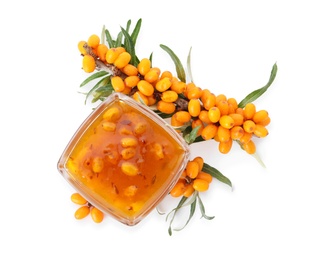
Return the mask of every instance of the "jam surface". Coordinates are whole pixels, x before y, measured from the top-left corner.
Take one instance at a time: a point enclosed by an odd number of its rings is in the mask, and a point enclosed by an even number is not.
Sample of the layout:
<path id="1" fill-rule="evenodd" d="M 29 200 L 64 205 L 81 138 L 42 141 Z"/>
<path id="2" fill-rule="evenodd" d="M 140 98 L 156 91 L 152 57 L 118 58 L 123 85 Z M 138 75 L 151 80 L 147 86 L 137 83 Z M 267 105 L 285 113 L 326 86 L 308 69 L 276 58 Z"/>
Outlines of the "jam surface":
<path id="1" fill-rule="evenodd" d="M 93 193 L 97 195 L 103 200 L 110 211 L 125 218 L 135 218 L 150 206 L 176 175 L 175 169 L 179 167 L 183 158 L 184 148 L 161 126 L 121 100 L 114 102 L 98 116 L 83 134 L 69 156 L 65 165 L 71 177 L 87 187 Z"/>

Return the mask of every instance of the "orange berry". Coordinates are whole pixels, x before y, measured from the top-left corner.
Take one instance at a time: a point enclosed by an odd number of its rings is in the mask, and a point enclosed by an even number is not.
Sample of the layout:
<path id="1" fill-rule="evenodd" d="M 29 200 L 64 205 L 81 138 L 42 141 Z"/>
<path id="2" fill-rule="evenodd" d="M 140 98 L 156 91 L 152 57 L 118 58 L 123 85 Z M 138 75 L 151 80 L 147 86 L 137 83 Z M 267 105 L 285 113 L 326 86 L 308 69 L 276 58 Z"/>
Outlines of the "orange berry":
<path id="1" fill-rule="evenodd" d="M 215 105 L 217 106 L 220 101 L 227 101 L 227 97 L 223 94 L 220 94 L 216 96 L 215 101 Z"/>
<path id="2" fill-rule="evenodd" d="M 185 184 L 184 180 L 179 180 L 173 188 L 171 189 L 170 194 L 173 197 L 178 197 L 182 196 L 184 192 L 186 187 Z"/>
<path id="3" fill-rule="evenodd" d="M 186 123 L 190 121 L 191 120 L 191 116 L 189 112 L 185 111 L 179 111 L 175 113 L 175 119 L 180 122 L 182 123 Z"/>
<path id="4" fill-rule="evenodd" d="M 78 44 L 78 49 L 82 55 L 86 55 L 87 53 L 84 47 L 84 46 L 86 43 L 86 41 L 79 41 Z"/>
<path id="5" fill-rule="evenodd" d="M 197 136 L 201 136 L 202 131 L 204 127 L 204 125 L 200 119 L 196 119 L 192 121 L 192 129 L 193 129 L 199 126 L 199 128 L 197 132 Z"/>
<path id="6" fill-rule="evenodd" d="M 199 171 L 203 171 L 202 170 L 204 163 L 204 161 L 202 157 L 198 156 L 194 158 L 193 161 L 197 162 L 199 166 Z"/>
<path id="7" fill-rule="evenodd" d="M 225 128 L 229 129 L 233 127 L 234 125 L 234 120 L 231 116 L 227 115 L 223 115 L 219 120 L 220 125 L 224 127 Z"/>
<path id="8" fill-rule="evenodd" d="M 244 108 L 243 111 L 245 119 L 252 119 L 254 115 L 256 112 L 256 106 L 252 103 L 247 103 Z"/>
<path id="9" fill-rule="evenodd" d="M 244 128 L 243 130 L 242 126 L 234 126 L 234 127 L 230 129 L 230 135 L 231 139 L 236 140 L 240 140 L 240 139 L 244 134 Z"/>
<path id="10" fill-rule="evenodd" d="M 108 50 L 108 47 L 104 44 L 99 44 L 96 50 L 97 54 L 97 55 L 101 61 L 106 61 L 106 54 Z"/>
<path id="11" fill-rule="evenodd" d="M 221 114 L 219 108 L 218 108 L 215 106 L 214 106 L 210 108 L 208 112 L 208 117 L 211 122 L 214 123 L 218 122 L 220 119 Z"/>
<path id="12" fill-rule="evenodd" d="M 234 122 L 234 126 L 240 126 L 242 125 L 244 121 L 244 117 L 240 114 L 236 113 L 232 113 L 228 115 L 233 118 Z"/>
<path id="13" fill-rule="evenodd" d="M 86 204 L 87 202 L 88 201 L 84 198 L 78 193 L 73 193 L 71 196 L 71 201 L 75 203 L 75 204 L 82 205 Z"/>
<path id="14" fill-rule="evenodd" d="M 249 133 L 253 133 L 255 129 L 256 125 L 254 121 L 250 120 L 246 120 L 245 122 L 244 120 L 243 126 L 243 130 L 244 128 L 245 132 Z"/>
<path id="15" fill-rule="evenodd" d="M 262 125 L 258 124 L 257 123 L 255 129 L 253 133 L 258 137 L 266 137 L 268 135 L 268 131 L 266 127 Z"/>
<path id="16" fill-rule="evenodd" d="M 152 68 L 144 75 L 144 78 L 147 82 L 152 83 L 156 82 L 159 78 L 160 73 L 160 69 L 156 67 Z"/>
<path id="17" fill-rule="evenodd" d="M 195 190 L 193 186 L 194 185 L 189 184 L 188 186 L 187 184 L 184 190 L 183 196 L 187 197 L 187 198 L 191 196 L 194 192 Z"/>
<path id="18" fill-rule="evenodd" d="M 229 109 L 232 108 L 234 112 L 235 110 L 236 112 L 236 110 L 238 107 L 238 103 L 235 98 L 229 98 L 227 101 L 229 105 Z"/>
<path id="19" fill-rule="evenodd" d="M 75 212 L 74 217 L 75 215 L 75 218 L 79 220 L 84 218 L 90 213 L 90 209 L 89 206 L 85 205 L 86 206 L 82 206 L 78 208 Z"/>
<path id="20" fill-rule="evenodd" d="M 137 66 L 137 68 L 140 74 L 144 76 L 147 72 L 148 73 L 151 67 L 151 61 L 149 59 L 145 58 L 143 58 L 139 63 Z"/>
<path id="21" fill-rule="evenodd" d="M 131 59 L 131 55 L 127 52 L 122 52 L 122 54 L 121 52 L 115 61 L 114 60 L 114 65 L 119 69 L 121 69 L 127 65 L 127 63 L 128 65 Z"/>
<path id="22" fill-rule="evenodd" d="M 111 82 L 112 86 L 116 92 L 122 92 L 125 88 L 125 84 L 121 77 L 119 76 L 115 76 L 111 77 Z"/>
<path id="23" fill-rule="evenodd" d="M 221 142 L 226 142 L 230 140 L 231 139 L 231 135 L 230 130 L 222 126 L 219 126 L 217 130 L 218 141 L 219 140 Z"/>
<path id="24" fill-rule="evenodd" d="M 149 102 L 148 97 L 143 94 L 139 91 L 136 91 L 132 96 L 134 100 L 135 100 L 140 103 L 148 106 Z"/>
<path id="25" fill-rule="evenodd" d="M 88 73 L 90 73 L 94 71 L 96 67 L 96 63 L 94 58 L 91 55 L 87 54 L 83 56 L 82 65 L 83 70 Z"/>
<path id="26" fill-rule="evenodd" d="M 109 49 L 108 50 L 106 54 L 106 59 L 107 63 L 112 64 L 113 64 L 120 54 L 126 51 L 123 47 L 119 47 L 115 48 L 111 48 Z"/>
<path id="27" fill-rule="evenodd" d="M 231 150 L 233 142 L 233 140 L 231 138 L 227 141 L 223 142 L 219 142 L 219 146 L 218 147 L 220 152 L 224 154 L 226 154 Z"/>
<path id="28" fill-rule="evenodd" d="M 101 223 L 103 221 L 104 217 L 104 216 L 103 212 L 96 208 L 97 207 L 92 207 L 90 210 L 90 214 L 92 218 L 95 223 Z"/>
<path id="29" fill-rule="evenodd" d="M 198 116 L 201 121 L 206 124 L 212 123 L 209 118 L 208 115 L 208 111 L 206 110 L 201 110 L 199 116 Z"/>
<path id="30" fill-rule="evenodd" d="M 162 73 L 160 77 L 160 79 L 167 78 L 171 80 L 173 76 L 171 72 L 169 71 L 166 71 L 162 72 Z"/>
<path id="31" fill-rule="evenodd" d="M 167 77 L 161 79 L 155 84 L 155 88 L 160 92 L 163 92 L 167 90 L 171 87 L 172 83 L 171 80 Z M 174 91 L 173 89 L 172 91 Z"/>
<path id="32" fill-rule="evenodd" d="M 265 110 L 261 110 L 257 111 L 254 115 L 252 119 L 256 124 L 258 124 L 263 121 L 267 119 L 265 118 L 268 118 L 268 112 Z"/>
<path id="33" fill-rule="evenodd" d="M 176 93 L 180 94 L 184 92 L 186 88 L 186 83 L 181 81 L 175 80 L 177 81 L 173 81 L 172 79 L 172 85 L 171 83 L 170 89 L 176 92 Z"/>
<path id="34" fill-rule="evenodd" d="M 199 164 L 195 161 L 189 161 L 187 164 L 186 168 L 186 172 L 187 176 L 191 178 L 192 179 L 196 178 L 200 170 L 199 168 Z"/>
<path id="35" fill-rule="evenodd" d="M 252 133 L 247 133 L 249 132 L 244 131 L 243 135 L 241 136 L 239 140 L 241 144 L 247 143 L 251 140 L 252 136 Z"/>
<path id="36" fill-rule="evenodd" d="M 200 192 L 202 192 L 207 191 L 209 187 L 209 183 L 205 180 L 201 179 L 196 179 L 193 181 L 193 185 L 194 189 Z"/>
<path id="37" fill-rule="evenodd" d="M 255 144 L 251 139 L 250 141 L 246 143 L 242 143 L 241 146 L 248 154 L 254 154 L 256 152 L 256 148 Z"/>
<path id="38" fill-rule="evenodd" d="M 196 99 L 200 98 L 202 93 L 202 89 L 196 86 L 192 83 L 189 83 L 187 86 L 186 91 L 186 95 L 188 99 Z"/>
<path id="39" fill-rule="evenodd" d="M 203 99 L 205 100 L 202 100 L 204 108 L 207 110 L 211 109 L 210 108 L 215 106 L 215 95 L 213 94 L 208 94 L 206 98 Z"/>
<path id="40" fill-rule="evenodd" d="M 224 115 L 228 115 L 229 113 L 229 105 L 227 101 L 228 100 L 221 100 L 217 105 L 218 109 L 219 108 L 221 115 L 221 116 Z"/>
<path id="41" fill-rule="evenodd" d="M 157 105 L 157 109 L 161 112 L 167 114 L 172 114 L 175 110 L 176 108 L 174 103 L 168 102 L 166 102 L 161 100 L 159 101 L 158 101 Z"/>
<path id="42" fill-rule="evenodd" d="M 178 99 L 178 95 L 175 91 L 169 90 L 165 91 L 164 91 L 161 96 L 161 100 L 165 101 L 166 102 L 170 102 L 170 103 L 174 102 Z"/>
<path id="43" fill-rule="evenodd" d="M 128 76 L 137 76 L 138 74 L 138 70 L 135 66 L 131 64 L 128 64 L 122 68 L 121 71 Z"/>
<path id="44" fill-rule="evenodd" d="M 199 116 L 199 115 L 201 111 L 201 105 L 199 100 L 197 99 L 190 99 L 188 103 L 188 110 L 189 114 L 193 117 L 195 117 Z"/>
<path id="45" fill-rule="evenodd" d="M 96 49 L 98 46 L 100 42 L 100 39 L 98 35 L 94 34 L 89 37 L 87 42 L 88 46 L 90 46 L 92 48 Z"/>
<path id="46" fill-rule="evenodd" d="M 207 125 L 206 125 L 202 131 L 201 135 L 204 140 L 208 140 L 212 139 L 216 135 L 218 128 L 215 124 L 211 123 Z"/>
<path id="47" fill-rule="evenodd" d="M 129 76 L 125 78 L 124 81 L 126 87 L 128 87 L 132 88 L 136 86 L 137 86 L 137 85 L 140 80 L 138 76 Z"/>
<path id="48" fill-rule="evenodd" d="M 137 85 L 138 90 L 144 95 L 147 96 L 151 96 L 154 92 L 154 88 L 152 84 L 145 80 L 140 80 Z"/>
<path id="49" fill-rule="evenodd" d="M 197 175 L 196 179 L 201 179 L 207 181 L 209 183 L 211 183 L 213 179 L 212 175 L 208 173 L 202 171 Z"/>

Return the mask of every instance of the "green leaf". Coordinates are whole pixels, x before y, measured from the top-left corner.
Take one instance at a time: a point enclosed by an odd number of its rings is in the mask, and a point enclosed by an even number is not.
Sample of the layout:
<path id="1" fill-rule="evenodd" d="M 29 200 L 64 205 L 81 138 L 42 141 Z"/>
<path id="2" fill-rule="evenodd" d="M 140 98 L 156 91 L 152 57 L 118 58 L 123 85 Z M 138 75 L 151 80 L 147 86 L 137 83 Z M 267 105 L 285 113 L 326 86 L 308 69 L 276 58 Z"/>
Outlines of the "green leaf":
<path id="1" fill-rule="evenodd" d="M 191 65 L 191 52 L 192 48 L 190 48 L 189 53 L 187 59 L 187 68 L 188 74 L 190 78 L 190 82 L 194 82 L 192 74 Z"/>
<path id="2" fill-rule="evenodd" d="M 136 42 L 140 31 L 142 20 L 143 19 L 139 19 L 137 22 L 135 27 L 131 35 L 131 38 L 134 44 L 135 46 L 136 44 Z"/>
<path id="3" fill-rule="evenodd" d="M 162 44 L 159 46 L 168 53 L 172 59 L 175 65 L 178 78 L 183 82 L 187 82 L 186 81 L 185 71 L 182 64 L 180 60 L 172 50 L 168 47 Z"/>
<path id="4" fill-rule="evenodd" d="M 105 25 L 103 25 L 101 33 L 101 38 L 100 42 L 101 44 L 105 44 Z"/>
<path id="5" fill-rule="evenodd" d="M 205 163 L 204 162 L 203 168 L 202 170 L 207 173 L 208 173 L 223 183 L 224 183 L 228 185 L 232 188 L 232 184 L 230 180 L 219 171 L 215 168 Z"/>
<path id="6" fill-rule="evenodd" d="M 137 66 L 136 60 L 137 60 L 135 52 L 135 47 L 131 37 L 127 31 L 123 28 L 121 26 L 121 31 L 123 34 L 125 38 L 125 48 L 127 52 L 131 55 L 131 59 L 130 63 L 135 66 Z"/>
<path id="7" fill-rule="evenodd" d="M 193 143 L 196 139 L 197 138 L 197 134 L 201 126 L 199 126 L 201 125 L 197 126 L 191 130 L 192 131 L 184 136 L 185 141 L 189 144 Z"/>
<path id="8" fill-rule="evenodd" d="M 190 210 L 188 219 L 184 225 L 185 226 L 182 226 L 181 228 L 173 229 L 176 231 L 180 231 L 186 227 L 192 218 L 194 214 L 196 207 L 196 201 L 197 201 L 196 199 L 198 192 L 194 192 L 193 197 L 195 198 L 191 204 L 190 205 Z"/>
<path id="9" fill-rule="evenodd" d="M 119 47 L 123 45 L 122 44 L 123 33 L 120 31 L 117 36 L 117 38 L 115 42 L 115 47 Z"/>
<path id="10" fill-rule="evenodd" d="M 80 87 L 82 87 L 86 85 L 88 83 L 93 80 L 104 76 L 109 74 L 108 72 L 104 71 L 101 71 L 97 72 L 93 74 L 84 80 L 80 85 Z"/>
<path id="11" fill-rule="evenodd" d="M 108 30 L 107 29 L 105 30 L 106 40 L 108 44 L 109 48 L 111 48 L 115 47 L 115 44 Z"/>
<path id="12" fill-rule="evenodd" d="M 171 218 L 168 230 L 169 235 L 171 236 L 172 234 L 172 224 L 177 212 L 183 205 L 186 201 L 187 199 L 188 198 L 183 196 L 179 202 L 177 206 L 177 207 L 172 210 L 171 211 L 166 217 L 166 220 L 168 220 L 168 216 L 169 218 L 170 214 L 173 214 Z"/>
<path id="13" fill-rule="evenodd" d="M 86 102 L 90 95 L 97 89 L 102 86 L 106 85 L 110 80 L 110 76 L 106 76 L 108 77 L 105 77 L 98 81 L 94 86 L 87 94 L 85 100 L 85 105 L 86 103 Z"/>
<path id="14" fill-rule="evenodd" d="M 264 93 L 266 92 L 273 82 L 276 76 L 278 68 L 277 67 L 276 63 L 275 63 L 272 68 L 269 80 L 265 86 L 259 89 L 255 90 L 246 96 L 238 105 L 238 107 L 243 108 L 245 107 L 245 105 L 254 101 Z"/>
<path id="15" fill-rule="evenodd" d="M 94 97 L 92 100 L 92 103 L 94 103 L 98 101 L 98 100 L 102 100 L 102 99 L 107 97 L 114 92 L 114 88 L 112 86 L 110 82 L 109 83 L 109 84 L 102 86 L 95 90 Z"/>
<path id="16" fill-rule="evenodd" d="M 215 217 L 213 216 L 207 216 L 205 212 L 205 208 L 203 203 L 198 193 L 197 197 L 199 205 L 199 207 L 201 211 L 202 217 L 203 217 L 208 220 L 211 220 Z"/>

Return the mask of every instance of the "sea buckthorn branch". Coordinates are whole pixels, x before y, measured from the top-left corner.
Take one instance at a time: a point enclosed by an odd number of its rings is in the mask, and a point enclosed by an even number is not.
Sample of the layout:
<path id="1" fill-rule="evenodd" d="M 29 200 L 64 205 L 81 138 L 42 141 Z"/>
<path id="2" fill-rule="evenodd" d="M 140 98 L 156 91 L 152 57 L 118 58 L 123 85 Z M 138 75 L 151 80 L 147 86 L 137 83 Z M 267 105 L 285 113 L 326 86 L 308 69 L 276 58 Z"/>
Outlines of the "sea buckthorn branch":
<path id="1" fill-rule="evenodd" d="M 82 57 L 82 70 L 92 74 L 80 84 L 80 88 L 96 80 L 95 84 L 86 94 L 85 102 L 92 96 L 92 103 L 105 100 L 112 92 L 119 92 L 127 95 L 150 108 L 160 116 L 170 120 L 170 125 L 183 136 L 187 144 L 211 140 L 216 141 L 220 153 L 227 154 L 231 149 L 234 142 L 240 145 L 243 150 L 252 155 L 264 166 L 256 151 L 255 138 L 265 138 L 268 134 L 267 127 L 271 120 L 267 110 L 257 108 L 253 102 L 268 90 L 277 75 L 277 65 L 274 64 L 268 81 L 266 85 L 252 92 L 239 102 L 234 97 L 227 97 L 223 94 L 215 94 L 208 89 L 204 89 L 195 84 L 191 72 L 191 47 L 187 59 L 187 66 L 189 79 L 187 81 L 185 70 L 178 56 L 168 47 L 162 44 L 160 46 L 171 58 L 175 66 L 176 76 L 168 70 L 164 71 L 157 67 L 153 66 L 152 58 L 153 52 L 147 58 L 139 59 L 136 54 L 135 48 L 142 22 L 140 18 L 131 32 L 131 20 L 127 22 L 126 28 L 122 27 L 115 40 L 104 26 L 100 37 L 95 34 L 91 35 L 87 41 L 81 41 L 77 44 Z M 198 201 L 202 215 L 207 219 L 213 218 L 206 216 L 204 206 L 198 193 L 207 191 L 213 178 L 232 187 L 231 181 L 215 168 L 205 163 L 200 156 L 188 162 L 184 173 L 169 194 L 174 197 L 181 197 L 178 206 L 169 213 L 167 218 L 171 217 L 169 234 L 172 234 L 172 223 L 176 214 L 180 209 L 190 205 L 190 215 L 185 227 L 192 217 Z"/>

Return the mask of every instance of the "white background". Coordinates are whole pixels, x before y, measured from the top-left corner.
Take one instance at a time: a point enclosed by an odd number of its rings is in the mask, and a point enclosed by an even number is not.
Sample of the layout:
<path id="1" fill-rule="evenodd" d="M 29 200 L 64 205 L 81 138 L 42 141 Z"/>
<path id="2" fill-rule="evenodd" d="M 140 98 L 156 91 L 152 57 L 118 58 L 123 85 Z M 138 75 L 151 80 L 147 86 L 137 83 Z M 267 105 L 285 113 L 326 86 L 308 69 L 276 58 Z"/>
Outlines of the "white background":
<path id="1" fill-rule="evenodd" d="M 1 129 L 1 170 L 0 259 L 114 259 L 148 259 L 156 257 L 163 259 L 294 259 L 326 259 L 325 166 L 325 117 L 326 27 L 325 8 L 322 1 L 277 1 L 144 1 L 40 1 L 7 1 L 2 4 L 0 17 Z M 196 84 L 217 94 L 223 93 L 240 101 L 245 95 L 267 83 L 272 66 L 276 61 L 279 70 L 275 81 L 271 87 L 256 103 L 257 108 L 268 110 L 272 119 L 269 129 L 269 136 L 257 142 L 258 153 L 267 167 L 261 167 L 256 160 L 236 147 L 227 155 L 218 154 L 216 143 L 208 142 L 193 146 L 191 156 L 200 155 L 232 180 L 234 190 L 216 181 L 211 185 L 210 190 L 202 195 L 207 215 L 216 217 L 212 220 L 201 219 L 199 209 L 185 230 L 168 235 L 168 222 L 155 211 L 135 227 L 128 227 L 108 217 L 100 224 L 93 223 L 90 218 L 78 221 L 72 216 L 77 208 L 69 199 L 73 190 L 56 169 L 57 162 L 64 148 L 79 125 L 91 111 L 92 104 L 85 105 L 79 84 L 88 76 L 81 69 L 81 59 L 76 44 L 94 33 L 100 34 L 103 24 L 115 36 L 130 18 L 133 26 L 140 17 L 143 22 L 137 45 L 138 57 L 147 57 L 153 52 L 155 66 L 173 71 L 174 64 L 158 44 L 170 46 L 185 64 L 189 50 L 192 46 L 192 71 Z M 167 198 L 162 204 L 165 209 L 171 209 L 177 201 Z M 180 215 L 175 227 L 182 225 L 185 216 Z"/>

